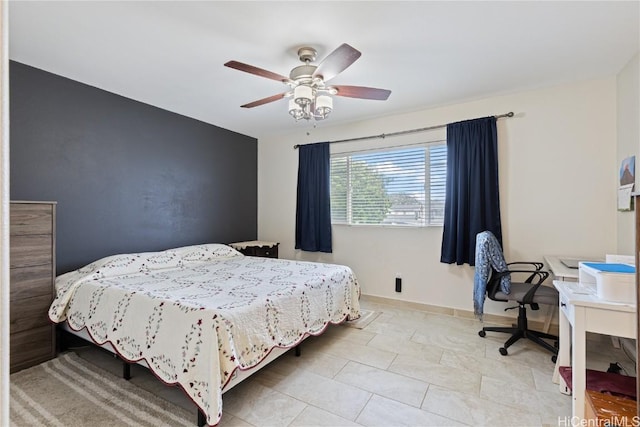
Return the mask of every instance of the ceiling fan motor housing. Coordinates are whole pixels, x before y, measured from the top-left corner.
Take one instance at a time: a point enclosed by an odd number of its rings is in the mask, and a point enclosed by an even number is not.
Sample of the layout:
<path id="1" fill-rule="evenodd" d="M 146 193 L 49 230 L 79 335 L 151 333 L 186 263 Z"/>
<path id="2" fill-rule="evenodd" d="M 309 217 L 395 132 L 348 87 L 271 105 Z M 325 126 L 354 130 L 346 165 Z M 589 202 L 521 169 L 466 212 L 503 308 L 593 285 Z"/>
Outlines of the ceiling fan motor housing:
<path id="1" fill-rule="evenodd" d="M 298 50 L 298 56 L 300 60 L 305 63 L 305 64 L 292 69 L 290 73 L 290 79 L 299 84 L 310 84 L 313 80 L 313 75 L 317 68 L 317 66 L 311 65 L 311 62 L 316 61 L 317 51 L 310 47 L 303 47 Z"/>
<path id="2" fill-rule="evenodd" d="M 297 82 L 305 81 L 305 80 L 309 82 L 313 80 L 313 74 L 318 66 L 308 65 L 303 65 L 293 68 L 290 73 L 290 79 Z"/>
<path id="3" fill-rule="evenodd" d="M 303 47 L 298 50 L 298 56 L 300 60 L 301 61 L 307 63 L 307 64 L 316 60 L 317 52 L 314 48 L 308 47 Z"/>

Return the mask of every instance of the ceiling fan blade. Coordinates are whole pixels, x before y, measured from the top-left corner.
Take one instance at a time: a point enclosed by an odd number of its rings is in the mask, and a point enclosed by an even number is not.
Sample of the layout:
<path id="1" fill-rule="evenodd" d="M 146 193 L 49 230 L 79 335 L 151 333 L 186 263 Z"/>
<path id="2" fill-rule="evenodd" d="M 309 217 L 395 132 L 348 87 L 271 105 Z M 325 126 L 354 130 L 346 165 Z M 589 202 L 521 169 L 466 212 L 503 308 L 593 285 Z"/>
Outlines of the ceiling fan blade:
<path id="1" fill-rule="evenodd" d="M 387 100 L 391 92 L 390 90 L 366 87 L 356 86 L 349 86 L 340 85 L 336 86 L 330 86 L 337 91 L 337 96 L 338 96 L 376 100 Z"/>
<path id="2" fill-rule="evenodd" d="M 247 104 L 240 106 L 243 108 L 251 108 L 262 105 L 279 100 L 285 97 L 286 93 L 282 93 L 280 94 L 279 94 L 264 98 Z"/>
<path id="3" fill-rule="evenodd" d="M 325 58 L 320 63 L 313 74 L 313 77 L 321 76 L 325 82 L 333 78 L 352 64 L 361 56 L 361 52 L 345 43 L 340 46 L 331 53 Z"/>
<path id="4" fill-rule="evenodd" d="M 239 62 L 235 61 L 230 61 L 224 64 L 225 66 L 256 75 L 278 81 L 285 82 L 289 81 L 289 78 L 285 76 L 266 70 L 253 66 Z"/>

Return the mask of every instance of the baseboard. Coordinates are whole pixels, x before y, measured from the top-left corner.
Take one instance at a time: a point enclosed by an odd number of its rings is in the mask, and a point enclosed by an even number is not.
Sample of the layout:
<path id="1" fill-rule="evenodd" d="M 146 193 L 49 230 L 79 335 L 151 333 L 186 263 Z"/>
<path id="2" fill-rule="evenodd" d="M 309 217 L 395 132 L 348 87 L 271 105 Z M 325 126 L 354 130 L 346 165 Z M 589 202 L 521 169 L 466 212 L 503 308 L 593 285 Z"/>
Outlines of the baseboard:
<path id="1" fill-rule="evenodd" d="M 457 309 L 421 303 L 407 301 L 373 295 L 362 294 L 361 299 L 366 301 L 382 303 L 396 307 L 416 310 L 439 314 L 448 315 L 455 317 L 474 320 L 476 319 L 473 311 L 469 310 Z M 483 323 L 509 326 L 514 323 L 516 317 L 484 313 L 483 318 Z M 545 325 L 543 321 L 529 320 L 528 322 L 531 329 L 543 331 Z M 559 325 L 551 322 L 548 333 L 558 335 L 559 331 Z"/>

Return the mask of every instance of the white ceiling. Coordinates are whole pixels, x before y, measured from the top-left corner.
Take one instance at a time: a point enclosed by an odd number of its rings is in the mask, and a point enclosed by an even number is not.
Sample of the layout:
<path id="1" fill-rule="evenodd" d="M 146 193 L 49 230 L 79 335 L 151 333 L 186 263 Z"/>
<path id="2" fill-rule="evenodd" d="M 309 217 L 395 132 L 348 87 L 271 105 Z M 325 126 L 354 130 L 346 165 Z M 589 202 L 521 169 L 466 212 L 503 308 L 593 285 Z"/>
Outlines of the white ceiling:
<path id="1" fill-rule="evenodd" d="M 240 105 L 285 91 L 285 84 L 222 66 L 232 59 L 285 75 L 300 63 L 295 51 L 306 44 L 318 49 L 318 62 L 344 42 L 363 52 L 359 60 L 332 80 L 332 84 L 357 85 L 390 89 L 392 93 L 387 102 L 336 97 L 332 115 L 318 126 L 332 125 L 574 81 L 615 75 L 640 49 L 639 30 L 640 10 L 638 1 L 430 2 L 371 1 L 197 2 L 176 1 L 106 2 L 11 1 L 9 6 L 10 58 L 99 88 L 257 138 L 309 127 L 309 122 L 296 123 L 287 113 L 286 99 L 250 109 L 241 109 Z"/>

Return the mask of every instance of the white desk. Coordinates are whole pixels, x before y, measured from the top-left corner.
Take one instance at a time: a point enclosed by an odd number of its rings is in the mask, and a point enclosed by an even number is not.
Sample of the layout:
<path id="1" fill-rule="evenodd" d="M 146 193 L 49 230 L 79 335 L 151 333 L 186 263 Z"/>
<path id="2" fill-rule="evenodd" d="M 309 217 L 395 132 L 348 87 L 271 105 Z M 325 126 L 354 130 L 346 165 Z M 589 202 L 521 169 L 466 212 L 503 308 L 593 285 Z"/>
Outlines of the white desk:
<path id="1" fill-rule="evenodd" d="M 578 281 L 579 273 L 579 269 L 570 268 L 564 265 L 561 261 L 561 259 L 568 259 L 580 261 L 584 261 L 603 262 L 602 258 L 571 256 L 560 256 L 546 255 L 543 257 L 546 264 L 551 272 L 557 280 L 566 281 Z"/>
<path id="2" fill-rule="evenodd" d="M 577 282 L 579 278 L 579 268 L 571 268 L 564 265 L 561 261 L 561 259 L 565 259 L 581 261 L 589 261 L 600 262 L 605 261 L 601 258 L 579 256 L 567 256 L 543 255 L 544 261 L 555 280 L 568 281 L 572 281 Z M 550 327 L 554 314 L 556 311 L 554 307 L 550 306 L 547 314 L 544 326 L 544 332 L 549 332 Z"/>
<path id="3" fill-rule="evenodd" d="M 560 314 L 559 337 L 560 347 L 556 367 L 572 365 L 572 415 L 584 420 L 586 376 L 586 332 L 592 332 L 623 337 L 636 338 L 636 304 L 628 304 L 608 302 L 599 299 L 593 294 L 577 293 L 571 289 L 581 286 L 576 282 L 552 281 L 559 293 L 559 308 Z M 567 345 L 571 341 L 571 346 Z"/>

